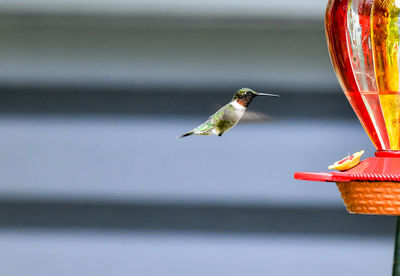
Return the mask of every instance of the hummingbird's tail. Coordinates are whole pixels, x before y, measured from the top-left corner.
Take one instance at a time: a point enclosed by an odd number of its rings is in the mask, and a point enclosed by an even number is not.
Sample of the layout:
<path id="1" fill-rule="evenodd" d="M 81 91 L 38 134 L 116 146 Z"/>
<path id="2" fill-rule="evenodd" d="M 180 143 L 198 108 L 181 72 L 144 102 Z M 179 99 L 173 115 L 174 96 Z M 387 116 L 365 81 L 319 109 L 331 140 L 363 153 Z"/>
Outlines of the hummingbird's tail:
<path id="1" fill-rule="evenodd" d="M 193 131 L 192 131 L 185 133 L 180 136 L 179 138 L 181 138 L 192 135 L 193 133 Z"/>

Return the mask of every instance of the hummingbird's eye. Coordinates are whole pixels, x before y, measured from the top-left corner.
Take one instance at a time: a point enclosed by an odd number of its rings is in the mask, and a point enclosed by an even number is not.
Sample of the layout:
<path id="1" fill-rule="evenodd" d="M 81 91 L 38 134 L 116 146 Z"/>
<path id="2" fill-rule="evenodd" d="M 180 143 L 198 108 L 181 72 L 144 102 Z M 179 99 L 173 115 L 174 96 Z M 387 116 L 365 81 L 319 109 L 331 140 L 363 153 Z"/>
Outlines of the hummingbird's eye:
<path id="1" fill-rule="evenodd" d="M 250 91 L 246 91 L 245 95 L 246 94 L 247 95 L 251 95 L 251 92 Z"/>

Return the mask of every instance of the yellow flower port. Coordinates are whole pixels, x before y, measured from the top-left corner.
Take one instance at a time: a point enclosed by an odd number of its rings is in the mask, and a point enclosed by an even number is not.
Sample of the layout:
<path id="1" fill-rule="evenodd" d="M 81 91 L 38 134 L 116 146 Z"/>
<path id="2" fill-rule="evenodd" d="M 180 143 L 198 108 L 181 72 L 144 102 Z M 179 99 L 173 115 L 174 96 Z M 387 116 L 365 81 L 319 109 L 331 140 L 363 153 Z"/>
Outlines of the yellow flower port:
<path id="1" fill-rule="evenodd" d="M 360 163 L 360 159 L 363 154 L 364 154 L 364 150 L 362 150 L 360 151 L 355 153 L 351 155 L 349 155 L 342 159 L 329 166 L 328 169 L 335 169 L 340 171 L 344 171 L 350 169 L 354 167 Z"/>

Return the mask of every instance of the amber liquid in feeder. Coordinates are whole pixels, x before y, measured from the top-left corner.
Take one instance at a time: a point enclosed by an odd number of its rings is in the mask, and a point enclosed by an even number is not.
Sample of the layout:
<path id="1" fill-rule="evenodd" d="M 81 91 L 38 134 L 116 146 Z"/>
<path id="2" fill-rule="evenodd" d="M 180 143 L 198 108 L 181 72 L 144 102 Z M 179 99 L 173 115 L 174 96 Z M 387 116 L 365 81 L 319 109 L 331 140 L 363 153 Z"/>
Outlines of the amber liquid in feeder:
<path id="1" fill-rule="evenodd" d="M 361 116 L 371 118 L 375 126 L 376 133 L 368 133 L 369 135 L 378 136 L 382 140 L 387 140 L 390 145 L 390 150 L 400 150 L 400 91 L 387 91 L 383 92 L 371 91 L 358 91 L 356 92 L 348 92 L 346 95 L 350 102 L 353 95 L 356 94 L 360 94 L 367 108 L 359 110 Z M 383 120 L 379 119 L 383 117 Z"/>

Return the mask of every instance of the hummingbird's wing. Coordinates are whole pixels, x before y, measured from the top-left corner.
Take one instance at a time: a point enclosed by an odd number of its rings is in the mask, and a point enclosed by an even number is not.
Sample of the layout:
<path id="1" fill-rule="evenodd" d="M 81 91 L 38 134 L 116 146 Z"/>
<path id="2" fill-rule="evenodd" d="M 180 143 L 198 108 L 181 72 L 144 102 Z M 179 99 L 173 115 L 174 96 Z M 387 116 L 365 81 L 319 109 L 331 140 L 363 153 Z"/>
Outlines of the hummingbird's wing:
<path id="1" fill-rule="evenodd" d="M 262 112 L 252 111 L 246 110 L 246 111 L 238 123 L 241 124 L 248 124 L 265 122 L 269 122 L 274 121 L 274 118 L 266 113 Z M 226 106 L 221 107 L 221 105 L 216 105 L 216 108 L 220 108 L 219 109 L 216 113 L 220 112 L 219 111 L 225 107 Z M 211 118 L 213 115 L 210 116 L 210 117 Z"/>
<path id="2" fill-rule="evenodd" d="M 271 122 L 274 121 L 274 117 L 271 116 L 266 113 L 263 112 L 253 111 L 246 110 L 246 111 L 243 116 L 238 123 L 241 124 L 263 123 Z M 226 106 L 221 107 L 221 105 L 217 105 L 214 107 L 219 108 L 220 108 L 216 113 L 225 107 Z M 211 118 L 213 115 L 210 116 L 210 117 Z"/>
<path id="3" fill-rule="evenodd" d="M 274 121 L 274 118 L 265 113 L 260 112 L 250 111 L 247 110 L 240 121 L 239 124 L 247 124 L 256 123 L 269 122 Z"/>

